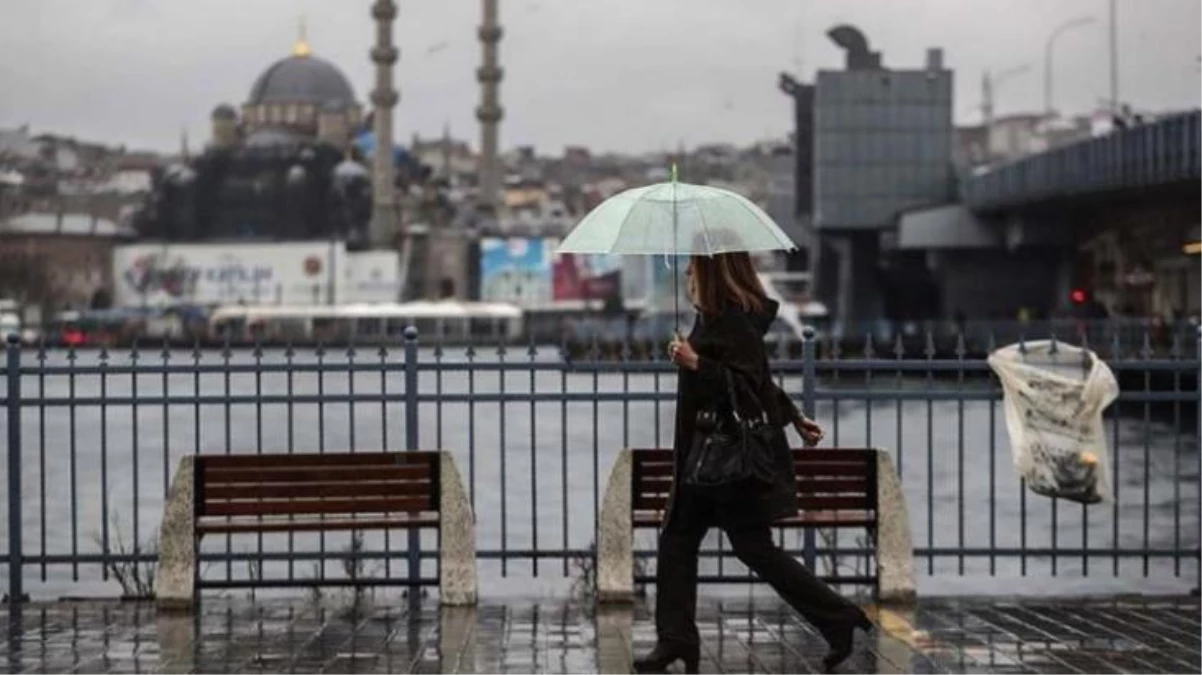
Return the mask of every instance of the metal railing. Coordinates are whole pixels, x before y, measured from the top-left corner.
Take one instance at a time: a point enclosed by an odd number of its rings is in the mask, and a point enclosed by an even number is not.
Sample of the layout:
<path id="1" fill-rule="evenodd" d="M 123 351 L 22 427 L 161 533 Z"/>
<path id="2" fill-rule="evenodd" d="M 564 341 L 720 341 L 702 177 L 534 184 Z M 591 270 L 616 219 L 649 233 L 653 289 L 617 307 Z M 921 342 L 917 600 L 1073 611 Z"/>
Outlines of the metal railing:
<path id="1" fill-rule="evenodd" d="M 175 349 L 139 347 L 116 352 L 7 346 L 1 377 L 0 423 L 6 439 L 7 523 L 1 535 L 11 595 L 106 595 L 157 558 L 153 541 L 177 458 L 190 453 L 342 452 L 437 448 L 453 451 L 467 484 L 476 518 L 483 593 L 538 583 L 564 583 L 589 574 L 604 482 L 619 448 L 671 446 L 675 388 L 675 368 L 658 353 L 636 359 L 629 347 L 607 361 L 597 344 L 581 359 L 560 345 L 421 345 L 413 332 L 399 350 L 374 347 Z M 1118 336 L 1100 350 L 1124 388 L 1106 418 L 1114 479 L 1114 501 L 1087 507 L 1029 495 L 1011 469 L 999 388 L 984 360 L 909 352 L 903 342 L 875 346 L 870 337 L 851 360 L 810 340 L 798 358 L 775 358 L 773 367 L 785 389 L 826 426 L 829 446 L 880 446 L 892 452 L 908 500 L 919 572 L 939 589 L 956 580 L 1094 578 L 1196 584 L 1199 556 L 1198 339 L 1174 339 L 1168 354 L 1123 350 Z M 277 578 L 293 585 L 351 575 L 407 574 L 407 551 L 417 550 L 427 575 L 437 564 L 435 534 L 407 539 L 388 533 L 314 534 L 207 537 L 201 552 L 205 578 Z M 781 533 L 782 544 L 829 567 L 856 563 L 871 556 L 865 540 Z M 746 573 L 714 534 L 702 555 L 710 576 Z M 642 564 L 652 555 L 650 533 L 636 546 Z M 122 584 L 123 593 L 148 591 Z"/>

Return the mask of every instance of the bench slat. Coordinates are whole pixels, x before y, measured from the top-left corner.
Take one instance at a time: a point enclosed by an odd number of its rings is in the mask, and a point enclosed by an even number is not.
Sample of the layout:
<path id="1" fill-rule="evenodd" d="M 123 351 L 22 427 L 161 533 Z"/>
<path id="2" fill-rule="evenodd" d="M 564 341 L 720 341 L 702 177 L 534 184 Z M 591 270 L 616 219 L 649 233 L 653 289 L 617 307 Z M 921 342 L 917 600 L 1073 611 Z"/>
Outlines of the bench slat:
<path id="1" fill-rule="evenodd" d="M 800 508 L 804 510 L 853 509 L 866 509 L 872 506 L 871 501 L 867 495 L 855 496 L 827 496 L 803 495 L 798 498 Z M 666 508 L 670 497 L 666 494 L 641 494 L 635 502 L 634 508 L 658 510 Z"/>
<path id="2" fill-rule="evenodd" d="M 634 507 L 636 509 L 655 510 L 657 511 L 665 509 L 669 500 L 667 494 L 644 494 L 638 496 L 637 503 Z"/>
<path id="3" fill-rule="evenodd" d="M 296 499 L 340 497 L 374 497 L 419 496 L 429 499 L 433 497 L 434 487 L 430 481 L 398 481 L 377 480 L 373 481 L 333 482 L 257 483 L 227 483 L 208 485 L 204 488 L 204 498 L 206 502 L 226 500 L 244 500 L 290 498 Z"/>
<path id="4" fill-rule="evenodd" d="M 399 466 L 383 465 L 365 465 L 353 467 L 332 466 L 324 467 L 307 466 L 262 468 L 207 468 L 199 476 L 205 487 L 223 483 L 277 483 L 391 480 L 412 480 L 429 479 L 431 475 L 430 465 Z"/>
<path id="5" fill-rule="evenodd" d="M 223 521 L 202 520 L 195 525 L 197 534 L 228 533 L 318 531 L 407 528 L 438 528 L 440 518 L 436 515 L 423 515 L 414 517 L 369 518 L 350 520 L 345 519 L 317 521 L 311 520 L 288 521 L 284 520 L 254 521 Z"/>
<path id="6" fill-rule="evenodd" d="M 858 462 L 848 462 L 808 461 L 795 463 L 795 472 L 799 477 L 836 476 L 855 476 L 866 477 L 871 474 L 872 467 L 866 464 Z"/>
<path id="7" fill-rule="evenodd" d="M 437 461 L 438 453 L 425 451 L 404 451 L 406 452 L 326 453 L 259 454 L 203 455 L 198 458 L 202 468 L 243 468 L 266 467 L 316 466 L 350 466 L 373 465 L 400 466 L 427 464 L 433 461 Z"/>
<path id="8" fill-rule="evenodd" d="M 811 473 L 828 470 L 837 470 L 841 476 L 850 472 L 854 475 L 866 475 L 871 467 L 869 463 L 857 460 L 851 461 L 846 461 L 819 459 L 809 459 L 799 460 L 794 458 L 794 466 L 799 473 Z M 635 463 L 635 472 L 645 476 L 655 476 L 672 475 L 674 467 L 674 462 L 654 461 L 643 461 Z"/>
<path id="9" fill-rule="evenodd" d="M 637 448 L 632 450 L 632 456 L 638 461 L 646 461 L 669 462 L 673 460 L 674 451 L 669 448 Z"/>
<path id="10" fill-rule="evenodd" d="M 296 500 L 295 499 L 242 501 L 205 501 L 200 516 L 248 516 L 302 514 L 341 514 L 364 513 L 415 512 L 431 511 L 430 500 L 425 498 L 405 497 L 393 497 L 387 498 L 372 497 L 363 499 L 345 498 Z"/>
<path id="11" fill-rule="evenodd" d="M 806 490 L 812 491 L 822 489 L 827 491 L 864 493 L 869 483 L 865 477 L 856 477 L 848 478 L 838 477 L 810 476 L 798 476 L 798 484 L 804 484 Z M 669 491 L 673 483 L 673 477 L 669 476 L 641 476 L 636 486 L 636 491 L 661 492 Z"/>
<path id="12" fill-rule="evenodd" d="M 776 521 L 773 526 L 810 526 L 833 527 L 866 527 L 875 525 L 877 521 L 873 512 L 865 510 L 842 510 L 838 511 L 803 511 L 797 516 Z"/>
<path id="13" fill-rule="evenodd" d="M 674 463 L 670 462 L 647 462 L 636 465 L 633 470 L 634 474 L 640 478 L 655 477 L 666 477 L 671 478 L 674 473 Z"/>
<path id="14" fill-rule="evenodd" d="M 657 491 L 668 491 L 673 483 L 673 477 L 670 475 L 639 476 L 635 487 L 636 491 L 643 490 L 654 492 Z"/>
<path id="15" fill-rule="evenodd" d="M 849 496 L 801 495 L 798 500 L 800 507 L 803 511 L 824 510 L 846 510 L 851 509 L 862 510 L 872 508 L 872 503 L 868 495 L 856 496 Z"/>
<path id="16" fill-rule="evenodd" d="M 799 494 L 849 494 L 868 494 L 869 484 L 867 478 L 833 479 L 827 479 L 807 477 L 799 477 L 797 481 Z"/>
<path id="17" fill-rule="evenodd" d="M 871 471 L 871 466 L 858 462 L 805 461 L 807 462 L 795 462 L 794 467 L 799 477 L 836 476 L 850 476 L 867 477 Z M 674 472 L 674 465 L 667 463 L 640 463 L 635 469 L 636 485 L 657 482 L 661 479 L 667 479 L 670 483 Z"/>
<path id="18" fill-rule="evenodd" d="M 848 510 L 846 511 L 818 511 L 802 512 L 797 516 L 776 521 L 771 526 L 776 527 L 804 527 L 808 526 L 819 527 L 870 527 L 875 525 L 877 521 L 872 512 L 863 510 Z M 645 510 L 633 514 L 633 525 L 637 528 L 654 528 L 663 526 L 663 511 Z"/>
<path id="19" fill-rule="evenodd" d="M 792 451 L 796 462 L 807 462 L 814 461 L 821 462 L 838 461 L 871 463 L 875 464 L 876 460 L 875 450 L 855 448 L 794 448 Z"/>
<path id="20" fill-rule="evenodd" d="M 657 510 L 665 508 L 669 497 L 668 493 L 637 493 L 632 500 L 632 508 L 635 510 Z"/>
<path id="21" fill-rule="evenodd" d="M 875 450 L 859 448 L 790 448 L 791 453 L 797 461 L 855 461 L 869 463 L 874 463 L 876 459 Z M 667 448 L 639 448 L 632 451 L 636 462 L 673 462 L 674 450 Z"/>
<path id="22" fill-rule="evenodd" d="M 664 522 L 663 513 L 659 511 L 650 512 L 634 513 L 632 517 L 632 523 L 635 528 L 649 528 L 662 526 Z"/>

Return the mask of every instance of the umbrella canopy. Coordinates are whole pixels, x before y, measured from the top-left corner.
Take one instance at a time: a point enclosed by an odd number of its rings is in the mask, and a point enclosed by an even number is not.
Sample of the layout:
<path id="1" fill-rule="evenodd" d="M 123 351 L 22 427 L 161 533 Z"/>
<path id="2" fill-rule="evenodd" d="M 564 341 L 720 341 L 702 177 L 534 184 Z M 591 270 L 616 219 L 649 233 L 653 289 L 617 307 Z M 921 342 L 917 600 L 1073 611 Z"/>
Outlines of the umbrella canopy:
<path id="1" fill-rule="evenodd" d="M 559 253 L 602 253 L 636 255 L 713 255 L 721 253 L 791 250 L 798 248 L 763 210 L 741 195 L 721 188 L 672 181 L 627 190 L 607 199 L 585 216 L 561 243 L 558 249 Z"/>

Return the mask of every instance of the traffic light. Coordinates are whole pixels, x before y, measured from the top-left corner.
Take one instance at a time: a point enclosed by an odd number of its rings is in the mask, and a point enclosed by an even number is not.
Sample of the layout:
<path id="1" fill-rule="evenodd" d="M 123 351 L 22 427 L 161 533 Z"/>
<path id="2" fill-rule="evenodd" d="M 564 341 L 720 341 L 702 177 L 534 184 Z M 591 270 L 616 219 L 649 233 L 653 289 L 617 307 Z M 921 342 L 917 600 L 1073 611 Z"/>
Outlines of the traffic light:
<path id="1" fill-rule="evenodd" d="M 1087 292 L 1084 289 L 1076 288 L 1070 292 L 1070 299 L 1074 305 L 1084 305 L 1088 298 Z"/>

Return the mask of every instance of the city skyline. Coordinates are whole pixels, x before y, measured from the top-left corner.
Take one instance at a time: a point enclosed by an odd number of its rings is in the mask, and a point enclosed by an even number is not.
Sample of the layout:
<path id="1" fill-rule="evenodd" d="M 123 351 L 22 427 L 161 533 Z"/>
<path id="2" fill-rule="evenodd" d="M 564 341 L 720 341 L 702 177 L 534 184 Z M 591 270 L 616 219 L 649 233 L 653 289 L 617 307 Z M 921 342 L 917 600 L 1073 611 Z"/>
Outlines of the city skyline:
<path id="1" fill-rule="evenodd" d="M 1055 103 L 1064 113 L 1088 113 L 1109 97 L 1107 2 L 1085 0 L 983 0 L 971 4 L 945 0 L 762 3 L 760 12 L 728 0 L 646 3 L 624 0 L 602 3 L 526 0 L 501 3 L 504 122 L 501 127 L 501 148 L 532 144 L 542 154 L 558 154 L 565 145 L 585 145 L 597 151 L 644 152 L 715 142 L 746 143 L 787 134 L 793 126 L 789 100 L 776 89 L 777 74 L 784 69 L 811 81 L 817 69 L 841 69 L 843 53 L 824 36 L 827 29 L 844 22 L 861 28 L 888 68 L 920 68 L 928 47 L 944 48 L 946 64 L 955 71 L 955 114 L 958 124 L 979 120 L 981 72 L 1030 66 L 1025 74 L 1007 79 L 995 92 L 997 115 L 1042 109 L 1045 42 L 1058 25 L 1087 15 L 1096 22 L 1061 35 L 1055 46 Z M 57 0 L 7 2 L 0 39 L 0 129 L 29 124 L 36 130 L 161 151 L 177 150 L 184 129 L 197 149 L 208 138 L 209 112 L 216 103 L 242 104 L 257 73 L 292 49 L 299 17 L 306 16 L 313 52 L 345 71 L 359 100 L 367 102 L 372 79 L 370 2 L 336 3 L 319 0 L 212 0 L 204 4 L 141 0 L 100 0 L 83 4 Z M 478 2 L 402 2 L 395 35 L 402 53 L 395 80 L 402 97 L 396 114 L 397 141 L 441 135 L 444 124 L 477 147 Z M 1154 110 L 1198 107 L 1200 95 L 1198 61 L 1200 4 L 1191 0 L 1119 1 L 1120 100 Z"/>

